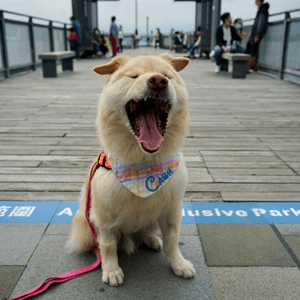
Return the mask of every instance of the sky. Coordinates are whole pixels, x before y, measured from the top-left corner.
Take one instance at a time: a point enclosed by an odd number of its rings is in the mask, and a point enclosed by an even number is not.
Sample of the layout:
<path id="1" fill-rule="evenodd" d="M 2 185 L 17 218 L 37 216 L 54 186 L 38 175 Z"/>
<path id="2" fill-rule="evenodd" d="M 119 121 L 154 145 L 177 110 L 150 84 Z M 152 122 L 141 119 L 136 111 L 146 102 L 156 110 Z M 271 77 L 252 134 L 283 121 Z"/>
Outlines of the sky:
<path id="1" fill-rule="evenodd" d="M 164 34 L 168 34 L 173 27 L 176 30 L 189 31 L 193 31 L 195 24 L 195 2 L 175 2 L 172 0 L 137 0 L 138 4 L 138 28 L 140 34 L 146 34 L 146 18 L 149 17 L 149 30 L 155 31 L 158 26 Z M 69 23 L 69 19 L 72 14 L 72 0 L 0 0 L 0 9 L 26 14 L 26 15 L 37 16 L 55 21 L 59 21 Z M 98 1 L 98 24 L 101 31 L 107 32 L 109 29 L 111 16 L 115 15 L 117 19 L 117 24 L 123 26 L 124 33 L 133 33 L 135 29 L 135 0 L 121 0 L 108 2 Z M 239 18 L 245 19 L 254 18 L 256 14 L 256 7 L 253 0 L 222 0 L 221 13 L 227 12 L 231 13 L 232 19 Z M 270 4 L 269 14 L 296 9 L 300 9 L 300 0 L 264 0 Z"/>

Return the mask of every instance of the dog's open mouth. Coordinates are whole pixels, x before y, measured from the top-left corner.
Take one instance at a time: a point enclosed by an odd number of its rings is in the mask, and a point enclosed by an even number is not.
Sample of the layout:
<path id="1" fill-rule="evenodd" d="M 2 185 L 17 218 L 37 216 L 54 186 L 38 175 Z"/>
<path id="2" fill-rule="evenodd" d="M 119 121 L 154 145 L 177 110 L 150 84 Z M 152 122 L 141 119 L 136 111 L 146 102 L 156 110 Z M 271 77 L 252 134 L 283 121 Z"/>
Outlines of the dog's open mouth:
<path id="1" fill-rule="evenodd" d="M 159 98 L 148 98 L 141 100 L 130 100 L 126 105 L 126 109 L 127 113 L 130 123 L 132 129 L 142 147 L 145 152 L 152 153 L 158 151 L 164 139 L 163 137 L 165 133 L 168 119 L 168 114 L 171 107 L 170 103 L 166 100 Z"/>

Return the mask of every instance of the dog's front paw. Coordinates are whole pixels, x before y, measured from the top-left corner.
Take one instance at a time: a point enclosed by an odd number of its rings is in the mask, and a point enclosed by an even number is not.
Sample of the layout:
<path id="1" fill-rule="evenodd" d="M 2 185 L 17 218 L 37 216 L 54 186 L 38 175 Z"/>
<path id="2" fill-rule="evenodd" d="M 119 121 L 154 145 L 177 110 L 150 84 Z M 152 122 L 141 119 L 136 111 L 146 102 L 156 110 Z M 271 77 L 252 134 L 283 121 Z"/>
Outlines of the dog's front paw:
<path id="1" fill-rule="evenodd" d="M 149 248 L 153 250 L 158 251 L 162 249 L 162 240 L 157 236 L 152 236 L 150 237 L 146 237 L 145 239 L 145 243 Z"/>
<path id="2" fill-rule="evenodd" d="M 192 278 L 195 276 L 196 272 L 194 268 L 192 263 L 189 261 L 184 259 L 177 264 L 172 264 L 172 268 L 174 272 L 177 276 L 181 276 L 185 278 Z"/>
<path id="3" fill-rule="evenodd" d="M 117 270 L 113 271 L 107 271 L 103 270 L 102 281 L 105 283 L 107 283 L 112 286 L 118 286 L 122 284 L 123 283 L 124 275 L 122 269 L 119 267 Z"/>

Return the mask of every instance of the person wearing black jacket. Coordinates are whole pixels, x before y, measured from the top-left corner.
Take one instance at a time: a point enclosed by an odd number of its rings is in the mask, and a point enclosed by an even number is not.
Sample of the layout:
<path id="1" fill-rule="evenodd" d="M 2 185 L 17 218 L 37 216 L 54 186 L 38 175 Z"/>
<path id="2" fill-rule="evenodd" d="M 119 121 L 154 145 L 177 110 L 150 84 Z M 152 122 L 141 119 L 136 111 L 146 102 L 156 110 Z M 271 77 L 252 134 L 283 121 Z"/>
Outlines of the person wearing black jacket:
<path id="1" fill-rule="evenodd" d="M 262 39 L 265 35 L 268 29 L 269 5 L 268 3 L 264 3 L 263 4 L 264 0 L 255 0 L 255 3 L 258 7 L 258 9 L 254 24 L 253 25 L 251 35 L 247 45 L 246 52 L 247 53 L 248 53 L 252 56 L 250 60 L 247 64 L 247 71 L 248 73 L 251 67 L 253 63 L 254 65 L 254 69 L 256 69 L 258 65 L 259 47 L 259 45 Z"/>
<path id="2" fill-rule="evenodd" d="M 215 52 L 216 68 L 215 73 L 219 73 L 221 69 L 222 59 L 222 53 L 227 52 L 231 52 L 233 43 L 233 41 L 241 41 L 245 36 L 245 34 L 238 35 L 235 28 L 231 25 L 232 20 L 231 19 L 230 13 L 224 13 L 221 17 L 223 24 L 217 28 L 216 33 L 216 45 L 214 50 Z"/>
<path id="3" fill-rule="evenodd" d="M 174 46 L 182 46 L 183 48 L 187 48 L 183 43 L 182 36 L 181 38 L 181 33 L 178 31 L 175 32 L 175 38 L 174 36 L 173 42 Z"/>

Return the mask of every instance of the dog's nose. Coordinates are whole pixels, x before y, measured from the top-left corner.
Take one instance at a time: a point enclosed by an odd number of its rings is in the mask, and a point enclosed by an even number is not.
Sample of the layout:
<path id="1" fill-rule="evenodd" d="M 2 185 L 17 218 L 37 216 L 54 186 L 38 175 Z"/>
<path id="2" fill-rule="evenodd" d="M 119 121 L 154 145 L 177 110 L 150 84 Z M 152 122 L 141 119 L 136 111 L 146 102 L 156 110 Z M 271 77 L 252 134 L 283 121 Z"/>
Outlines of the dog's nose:
<path id="1" fill-rule="evenodd" d="M 169 80 L 165 76 L 161 75 L 152 75 L 148 80 L 149 85 L 151 89 L 159 92 L 163 90 L 167 87 Z"/>

